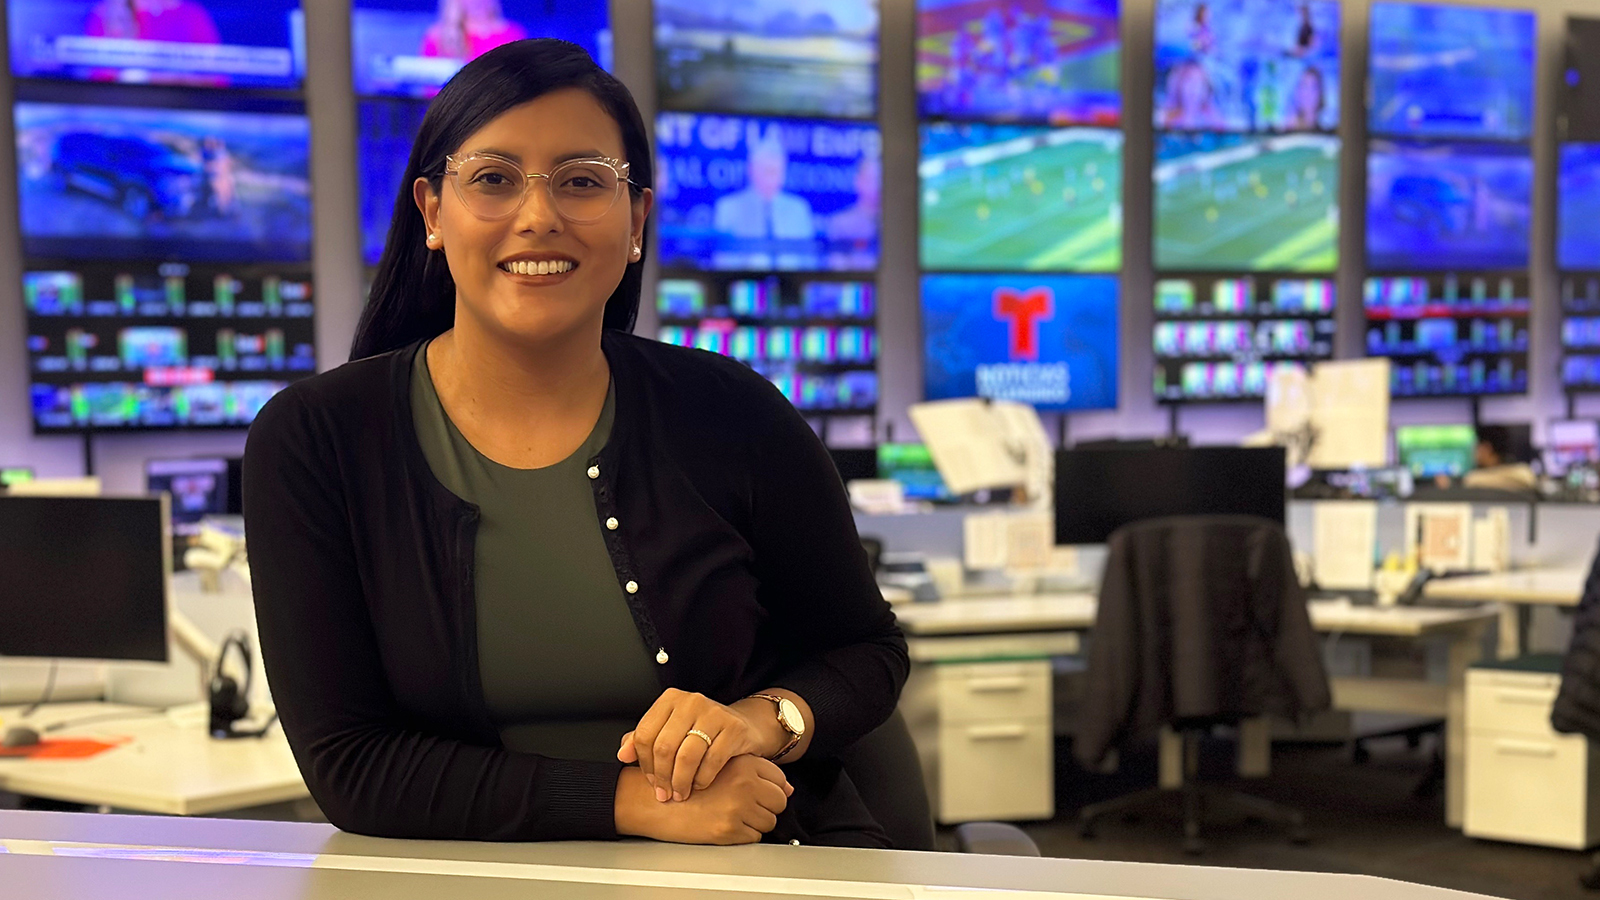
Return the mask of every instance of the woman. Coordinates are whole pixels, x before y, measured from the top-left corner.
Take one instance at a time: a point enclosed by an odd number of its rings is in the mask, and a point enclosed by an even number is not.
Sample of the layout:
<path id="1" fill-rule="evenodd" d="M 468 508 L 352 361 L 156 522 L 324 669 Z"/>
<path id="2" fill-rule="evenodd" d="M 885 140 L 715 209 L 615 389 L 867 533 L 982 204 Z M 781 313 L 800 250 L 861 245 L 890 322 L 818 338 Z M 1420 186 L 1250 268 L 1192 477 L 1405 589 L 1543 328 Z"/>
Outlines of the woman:
<path id="1" fill-rule="evenodd" d="M 776 388 L 737 362 L 629 336 L 639 301 L 652 171 L 647 131 L 627 90 L 572 43 L 534 39 L 496 48 L 465 67 L 432 102 L 414 146 L 382 259 L 348 365 L 290 386 L 263 409 L 248 437 L 244 486 L 262 650 L 285 730 L 314 798 L 339 828 L 375 835 L 484 840 L 594 839 L 630 835 L 690 843 L 795 841 L 875 847 L 888 843 L 832 757 L 891 713 L 908 667 L 904 641 L 874 583 L 827 452 Z"/>

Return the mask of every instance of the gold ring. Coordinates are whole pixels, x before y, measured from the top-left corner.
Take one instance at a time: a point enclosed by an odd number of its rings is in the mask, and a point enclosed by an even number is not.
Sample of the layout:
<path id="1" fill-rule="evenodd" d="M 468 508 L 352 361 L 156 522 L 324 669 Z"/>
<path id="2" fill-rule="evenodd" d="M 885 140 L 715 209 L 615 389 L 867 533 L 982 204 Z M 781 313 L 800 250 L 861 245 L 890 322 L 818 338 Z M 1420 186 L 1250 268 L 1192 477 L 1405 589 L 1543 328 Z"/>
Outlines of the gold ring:
<path id="1" fill-rule="evenodd" d="M 696 736 L 702 739 L 707 743 L 708 747 L 713 744 L 713 737 L 698 729 L 691 729 L 688 734 Z"/>

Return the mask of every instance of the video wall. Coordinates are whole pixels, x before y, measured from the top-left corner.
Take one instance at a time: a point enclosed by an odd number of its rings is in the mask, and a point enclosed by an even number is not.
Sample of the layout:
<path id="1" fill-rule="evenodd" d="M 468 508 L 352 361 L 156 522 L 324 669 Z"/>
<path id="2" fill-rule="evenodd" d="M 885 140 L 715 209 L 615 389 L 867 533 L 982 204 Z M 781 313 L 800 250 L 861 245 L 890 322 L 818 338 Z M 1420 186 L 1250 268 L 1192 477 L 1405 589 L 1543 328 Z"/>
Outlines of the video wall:
<path id="1" fill-rule="evenodd" d="M 1119 0 L 917 0 L 916 74 L 919 114 L 919 234 L 925 394 L 929 399 L 974 396 L 1031 403 L 1044 410 L 1114 409 L 1118 395 L 1118 280 L 1100 273 L 1116 273 L 1123 262 L 1121 53 Z"/>
<path id="2" fill-rule="evenodd" d="M 1154 296 L 1155 397 L 1169 403 L 1261 398 L 1272 370 L 1332 357 L 1339 225 L 1340 6 L 1332 0 L 1158 0 L 1155 19 L 1154 154 L 1154 263 L 1158 274 Z"/>
<path id="3" fill-rule="evenodd" d="M 12 104 L 33 425 L 38 433 L 247 426 L 265 402 L 288 382 L 315 372 L 309 126 L 300 89 L 305 65 L 303 22 L 298 0 L 263 0 L 250 4 L 180 0 L 152 5 L 66 0 L 14 0 L 6 5 L 15 93 Z"/>
<path id="4" fill-rule="evenodd" d="M 1600 19 L 1568 18 L 1567 23 L 1567 56 L 1562 89 L 1558 96 L 1559 154 L 1557 234 L 1557 255 L 1563 316 L 1561 382 L 1568 392 L 1600 392 L 1600 229 L 1595 225 L 1600 222 L 1600 116 L 1591 108 L 1600 90 Z"/>
<path id="5" fill-rule="evenodd" d="M 613 70 L 608 0 L 481 0 L 469 3 L 442 3 L 438 0 L 351 0 L 352 77 L 357 98 L 358 172 L 363 262 L 374 267 L 381 257 L 397 201 L 411 204 L 409 189 L 404 198 L 399 197 L 410 151 L 427 109 L 427 103 L 463 65 L 490 49 L 519 39 L 545 37 L 568 40 L 584 48 L 604 69 Z"/>
<path id="6" fill-rule="evenodd" d="M 1371 9 L 1366 216 L 1367 278 L 1364 289 L 1367 355 L 1394 359 L 1392 393 L 1401 397 L 1524 393 L 1528 390 L 1529 236 L 1533 173 L 1531 150 L 1536 17 L 1531 11 L 1403 3 L 1375 3 Z"/>
<path id="7" fill-rule="evenodd" d="M 879 14 L 877 0 L 658 0 L 654 5 L 658 100 L 656 126 L 656 219 L 661 271 L 656 300 L 661 341 L 718 352 L 751 365 L 807 414 L 874 414 L 879 400 L 876 273 L 879 263 L 883 147 L 876 119 Z"/>

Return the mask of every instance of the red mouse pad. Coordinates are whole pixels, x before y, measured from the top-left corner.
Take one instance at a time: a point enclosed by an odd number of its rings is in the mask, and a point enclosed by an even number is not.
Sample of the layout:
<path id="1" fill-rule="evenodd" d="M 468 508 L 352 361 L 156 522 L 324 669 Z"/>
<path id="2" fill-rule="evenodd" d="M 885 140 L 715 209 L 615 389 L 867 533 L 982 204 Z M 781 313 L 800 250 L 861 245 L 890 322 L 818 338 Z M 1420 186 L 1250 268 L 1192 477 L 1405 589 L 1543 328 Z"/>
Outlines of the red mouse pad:
<path id="1" fill-rule="evenodd" d="M 132 738 L 122 738 L 103 740 L 77 738 L 67 739 L 55 739 L 47 738 L 32 746 L 13 748 L 0 748 L 0 758 L 56 759 L 60 760 L 83 759 L 90 758 L 130 742 Z"/>

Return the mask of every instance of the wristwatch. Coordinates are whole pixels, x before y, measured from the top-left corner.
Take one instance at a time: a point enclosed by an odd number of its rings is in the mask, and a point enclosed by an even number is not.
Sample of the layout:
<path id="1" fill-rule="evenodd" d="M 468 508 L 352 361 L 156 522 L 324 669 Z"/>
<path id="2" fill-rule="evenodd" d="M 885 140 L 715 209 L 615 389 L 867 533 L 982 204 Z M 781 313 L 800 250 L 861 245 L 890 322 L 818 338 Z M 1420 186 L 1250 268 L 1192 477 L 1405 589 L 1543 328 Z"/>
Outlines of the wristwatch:
<path id="1" fill-rule="evenodd" d="M 797 705 L 789 699 L 765 693 L 756 693 L 750 697 L 768 700 L 775 705 L 778 723 L 792 738 L 776 753 L 766 758 L 773 761 L 780 759 L 794 749 L 804 737 L 806 729 L 803 717 Z"/>

